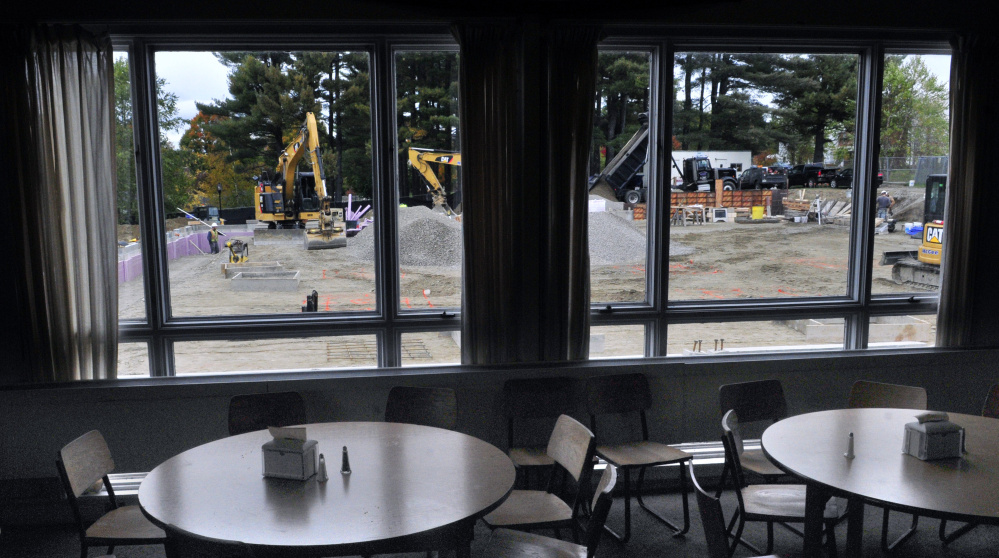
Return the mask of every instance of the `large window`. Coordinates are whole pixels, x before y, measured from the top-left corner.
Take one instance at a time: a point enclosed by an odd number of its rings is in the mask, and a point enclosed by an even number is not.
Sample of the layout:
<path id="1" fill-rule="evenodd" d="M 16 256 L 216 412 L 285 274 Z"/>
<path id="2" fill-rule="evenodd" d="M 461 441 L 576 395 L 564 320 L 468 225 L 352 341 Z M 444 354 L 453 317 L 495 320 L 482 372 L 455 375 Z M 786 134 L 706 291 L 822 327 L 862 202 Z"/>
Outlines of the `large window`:
<path id="1" fill-rule="evenodd" d="M 620 331 L 640 332 L 642 319 L 652 320 L 644 356 L 704 357 L 731 354 L 926 347 L 934 345 L 938 266 L 918 261 L 927 196 L 943 199 L 945 188 L 939 185 L 947 171 L 949 59 L 944 50 L 879 50 L 871 45 L 808 41 L 796 49 L 789 40 L 769 48 L 749 39 L 741 48 L 734 39 L 719 47 L 694 38 L 645 44 L 621 37 L 601 46 L 595 123 L 590 202 L 592 321 L 591 358 L 607 357 L 605 340 Z M 601 266 L 592 232 L 617 212 L 632 226 L 617 233 L 620 246 L 637 231 L 648 238 L 648 260 Z M 876 198 L 887 189 L 895 215 L 878 215 Z M 607 130 L 620 130 L 626 138 L 617 140 Z"/>
<path id="2" fill-rule="evenodd" d="M 393 46 L 379 40 L 285 49 L 272 41 L 258 49 L 214 38 L 190 47 L 190 42 L 123 42 L 116 64 L 120 176 L 130 176 L 119 192 L 119 227 L 121 268 L 133 272 L 121 282 L 121 377 L 457 363 L 461 265 L 461 186 L 457 96 L 458 52 L 449 38 Z M 136 167 L 130 142 L 156 136 L 157 148 Z M 388 329 L 405 315 L 406 336 Z M 410 154 L 431 155 L 428 164 Z"/>
<path id="3" fill-rule="evenodd" d="M 459 364 L 463 253 L 458 50 L 450 36 L 380 35 L 308 40 L 304 47 L 270 35 L 248 43 L 223 37 L 122 39 L 116 58 L 119 184 L 120 375 L 133 376 Z M 942 45 L 834 39 L 710 39 L 620 28 L 600 47 L 589 159 L 588 231 L 590 252 L 591 358 L 681 357 L 933 346 L 937 295 L 933 263 L 920 260 L 927 236 L 946 192 L 949 55 Z M 882 212 L 881 191 L 888 191 L 890 212 Z"/>

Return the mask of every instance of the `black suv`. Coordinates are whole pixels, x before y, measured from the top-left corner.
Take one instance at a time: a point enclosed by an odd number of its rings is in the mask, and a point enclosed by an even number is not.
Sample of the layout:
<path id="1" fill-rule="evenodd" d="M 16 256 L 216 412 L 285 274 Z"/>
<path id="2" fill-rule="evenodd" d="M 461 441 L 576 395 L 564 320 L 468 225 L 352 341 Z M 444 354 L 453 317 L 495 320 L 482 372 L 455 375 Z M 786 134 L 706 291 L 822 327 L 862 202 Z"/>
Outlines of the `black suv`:
<path id="1" fill-rule="evenodd" d="M 850 168 L 840 170 L 833 178 L 829 185 L 833 188 L 851 188 L 853 180 L 853 169 Z M 878 187 L 883 183 L 883 173 L 878 171 L 876 181 Z"/>
<path id="2" fill-rule="evenodd" d="M 753 167 L 744 171 L 740 177 L 739 182 L 740 189 L 752 189 L 787 188 L 787 179 L 783 174 L 783 169 L 776 167 Z"/>
<path id="3" fill-rule="evenodd" d="M 815 187 L 822 183 L 829 184 L 837 169 L 827 169 L 820 163 L 810 163 L 794 166 L 788 173 L 788 187 L 796 186 Z"/>

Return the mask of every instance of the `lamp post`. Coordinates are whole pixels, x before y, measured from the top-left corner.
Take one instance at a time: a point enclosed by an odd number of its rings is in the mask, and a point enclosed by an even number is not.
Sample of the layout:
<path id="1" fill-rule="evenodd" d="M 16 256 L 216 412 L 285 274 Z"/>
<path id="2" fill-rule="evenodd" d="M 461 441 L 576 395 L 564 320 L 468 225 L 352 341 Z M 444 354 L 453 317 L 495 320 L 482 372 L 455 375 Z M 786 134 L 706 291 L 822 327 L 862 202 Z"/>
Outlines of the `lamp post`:
<path id="1" fill-rule="evenodd" d="M 217 183 L 217 189 L 219 201 L 218 206 L 218 207 L 220 211 L 222 206 L 221 201 L 222 189 L 222 185 L 221 183 Z"/>

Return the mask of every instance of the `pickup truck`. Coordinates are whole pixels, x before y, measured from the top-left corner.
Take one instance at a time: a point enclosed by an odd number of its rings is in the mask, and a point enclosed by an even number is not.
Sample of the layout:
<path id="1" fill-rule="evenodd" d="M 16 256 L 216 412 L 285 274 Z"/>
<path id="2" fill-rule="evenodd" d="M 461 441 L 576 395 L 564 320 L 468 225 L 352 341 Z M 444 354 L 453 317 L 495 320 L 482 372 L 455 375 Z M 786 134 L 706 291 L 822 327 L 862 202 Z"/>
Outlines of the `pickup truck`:
<path id="1" fill-rule="evenodd" d="M 807 163 L 809 164 L 798 165 L 791 168 L 788 173 L 788 187 L 800 186 L 807 187 L 815 187 L 822 183 L 826 184 L 830 183 L 837 169 L 826 169 L 822 163 Z"/>

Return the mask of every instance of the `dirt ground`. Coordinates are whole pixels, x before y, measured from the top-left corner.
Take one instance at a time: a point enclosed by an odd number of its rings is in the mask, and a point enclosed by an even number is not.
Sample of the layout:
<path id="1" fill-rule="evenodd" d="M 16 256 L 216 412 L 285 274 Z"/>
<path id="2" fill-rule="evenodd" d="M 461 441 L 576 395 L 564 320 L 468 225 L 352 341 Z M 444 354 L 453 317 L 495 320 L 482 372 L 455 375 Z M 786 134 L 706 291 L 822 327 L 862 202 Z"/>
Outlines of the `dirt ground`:
<path id="1" fill-rule="evenodd" d="M 845 295 L 850 241 L 848 226 L 785 222 L 759 224 L 715 223 L 670 228 L 671 243 L 689 253 L 669 257 L 669 295 L 672 300 L 702 300 L 752 298 L 792 298 Z M 373 259 L 358 259 L 358 249 L 306 251 L 299 245 L 250 246 L 250 262 L 280 262 L 286 270 L 300 271 L 299 288 L 289 292 L 238 292 L 220 271 L 229 254 L 188 256 L 169 262 L 172 307 L 176 317 L 217 315 L 299 313 L 309 292 L 319 292 L 319 311 L 375 311 L 376 299 Z M 185 342 L 174 345 L 177 374 L 301 368 L 305 369 L 376 366 L 375 335 L 359 335 L 350 337 L 226 342 Z M 700 351 L 711 352 L 723 344 L 726 352 L 788 346 L 842 344 L 842 322 L 808 324 L 765 321 L 744 323 L 684 324 L 670 328 L 669 354 L 693 351 L 700 339 Z M 400 303 L 405 310 L 442 310 L 460 306 L 460 266 L 432 267 L 403 267 Z M 646 299 L 645 261 L 633 261 L 591 268 L 591 290 L 593 302 L 640 301 Z M 403 336 L 404 364 L 411 365 L 460 362 L 457 334 L 421 333 Z M 641 356 L 645 341 L 641 326 L 594 327 L 590 357 Z M 120 285 L 120 317 L 141 318 L 144 312 L 141 280 Z M 125 345 L 119 347 L 119 375 L 148 374 L 144 346 Z M 920 241 L 906 236 L 899 225 L 895 233 L 875 235 L 875 255 L 890 250 L 915 250 Z M 917 289 L 892 283 L 891 267 L 874 264 L 873 290 L 875 294 L 911 292 Z M 898 326 L 897 340 L 933 342 L 935 316 L 926 316 L 919 332 L 903 332 L 905 325 Z M 849 190 L 816 189 L 806 191 L 809 197 L 846 200 Z M 900 188 L 897 207 L 920 200 L 922 193 Z M 647 221 L 634 221 L 629 224 L 644 233 Z"/>

